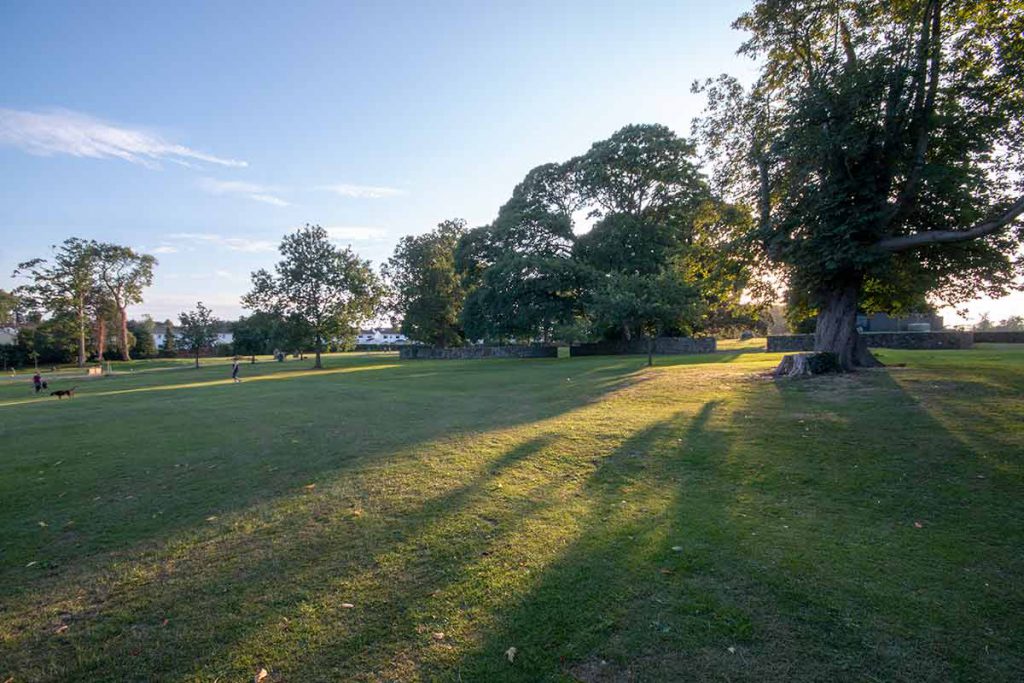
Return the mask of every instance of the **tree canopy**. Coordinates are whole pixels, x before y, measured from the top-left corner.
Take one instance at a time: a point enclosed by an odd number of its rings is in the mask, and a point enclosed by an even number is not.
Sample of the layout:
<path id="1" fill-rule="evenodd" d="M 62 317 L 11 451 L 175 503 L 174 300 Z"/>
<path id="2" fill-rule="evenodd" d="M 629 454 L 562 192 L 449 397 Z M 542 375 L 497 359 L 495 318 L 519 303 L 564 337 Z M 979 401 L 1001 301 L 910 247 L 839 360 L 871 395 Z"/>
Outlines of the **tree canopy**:
<path id="1" fill-rule="evenodd" d="M 200 357 L 201 351 L 211 348 L 217 340 L 217 334 L 216 329 L 219 322 L 213 315 L 212 310 L 201 302 L 197 302 L 195 309 L 190 311 L 184 312 L 179 315 L 180 325 L 177 332 L 181 348 L 194 354 L 196 368 L 200 367 Z"/>
<path id="2" fill-rule="evenodd" d="M 367 261 L 362 260 L 349 248 L 340 248 L 332 243 L 326 230 L 317 225 L 308 225 L 284 237 L 279 248 L 282 258 L 271 271 L 260 269 L 252 274 L 252 289 L 243 298 L 243 304 L 254 311 L 278 315 L 290 321 L 294 328 L 307 331 L 314 345 L 316 355 L 315 368 L 322 368 L 321 353 L 326 342 L 352 335 L 357 328 L 375 314 L 383 298 L 383 286 Z"/>
<path id="3" fill-rule="evenodd" d="M 749 90 L 727 75 L 694 87 L 707 95 L 707 110 L 694 127 L 715 169 L 715 185 L 728 196 L 756 207 L 757 220 L 750 235 L 786 277 L 796 300 L 817 311 L 816 350 L 836 353 L 843 369 L 873 362 L 854 330 L 856 309 L 899 311 L 930 298 L 953 304 L 983 295 L 1000 296 L 1013 287 L 1022 228 L 1014 221 L 1024 210 L 1024 20 L 1021 3 L 968 0 L 831 0 L 827 2 L 760 0 L 735 23 L 750 36 L 740 51 L 761 60 L 760 78 Z"/>
<path id="4" fill-rule="evenodd" d="M 405 236 L 400 239 L 393 255 L 384 266 L 383 271 L 389 285 L 392 311 L 402 333 L 412 340 L 443 347 L 461 345 L 464 339 L 460 316 L 465 296 L 465 286 L 455 267 L 455 250 L 459 241 L 466 232 L 464 219 L 452 219 L 440 223 L 435 230 L 421 235 Z"/>

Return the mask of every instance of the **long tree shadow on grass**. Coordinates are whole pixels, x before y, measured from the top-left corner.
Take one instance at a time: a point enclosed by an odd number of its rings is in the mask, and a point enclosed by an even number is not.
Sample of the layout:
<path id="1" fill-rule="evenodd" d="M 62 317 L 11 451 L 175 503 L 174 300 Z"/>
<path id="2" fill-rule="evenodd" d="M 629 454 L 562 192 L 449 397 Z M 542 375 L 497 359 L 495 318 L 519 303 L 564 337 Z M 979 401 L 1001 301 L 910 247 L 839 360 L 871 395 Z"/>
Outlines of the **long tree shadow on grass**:
<path id="1" fill-rule="evenodd" d="M 766 383 L 712 421 L 710 404 L 691 422 L 678 418 L 646 432 L 606 461 L 588 486 L 603 505 L 586 521 L 586 531 L 515 606 L 499 615 L 484 642 L 461 661 L 458 674 L 466 680 L 558 680 L 569 677 L 584 681 L 674 680 L 819 680 L 833 678 L 867 680 L 1013 680 L 1024 670 L 1024 654 L 1015 636 L 1021 629 L 1020 547 L 1024 540 L 1019 526 L 1009 526 L 1024 513 L 1019 481 L 950 433 L 886 372 L 808 382 Z M 636 448 L 646 453 L 647 474 L 678 488 L 670 504 L 637 520 L 617 512 L 617 490 L 634 476 L 626 458 Z M 982 400 L 973 419 L 981 430 L 986 407 Z M 502 656 L 510 646 L 518 653 L 511 663 Z"/>
<path id="2" fill-rule="evenodd" d="M 573 364 L 575 382 L 567 383 L 556 365 L 525 362 L 509 373 L 510 364 L 478 362 L 438 369 L 437 364 L 414 364 L 373 372 L 215 387 L 192 392 L 174 392 L 140 401 L 134 396 L 113 396 L 73 405 L 5 411 L 1 432 L 6 447 L 0 469 L 0 598 L 5 601 L 46 573 L 58 580 L 66 566 L 112 550 L 124 550 L 147 540 L 163 541 L 178 532 L 206 525 L 208 516 L 221 516 L 353 469 L 391 466 L 417 457 L 416 445 L 530 423 L 581 407 L 631 382 L 634 364 Z"/>

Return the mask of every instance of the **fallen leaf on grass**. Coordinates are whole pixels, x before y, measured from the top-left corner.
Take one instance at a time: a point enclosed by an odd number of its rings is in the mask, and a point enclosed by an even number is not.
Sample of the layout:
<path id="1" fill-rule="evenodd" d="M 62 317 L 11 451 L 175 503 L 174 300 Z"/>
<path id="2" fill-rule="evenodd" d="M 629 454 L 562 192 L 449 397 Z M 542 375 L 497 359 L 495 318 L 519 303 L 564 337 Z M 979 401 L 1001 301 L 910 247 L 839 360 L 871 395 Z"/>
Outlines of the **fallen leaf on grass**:
<path id="1" fill-rule="evenodd" d="M 254 679 L 254 683 L 260 683 L 269 676 L 268 671 L 264 668 L 260 668 L 258 672 L 255 675 Z"/>
<path id="2" fill-rule="evenodd" d="M 44 521 L 39 521 L 38 524 L 40 527 L 44 528 L 48 526 L 48 524 Z"/>
<path id="3" fill-rule="evenodd" d="M 913 524 L 915 528 L 919 528 L 917 529 L 923 528 L 923 526 L 921 522 L 917 521 L 916 520 Z"/>
<path id="4" fill-rule="evenodd" d="M 304 486 L 305 490 L 310 491 L 314 490 L 316 487 L 316 483 L 312 483 Z"/>
<path id="5" fill-rule="evenodd" d="M 730 653 L 735 653 L 735 648 L 734 646 L 730 646 L 727 648 Z"/>
<path id="6" fill-rule="evenodd" d="M 57 628 L 54 633 L 56 634 L 60 634 L 66 632 L 69 628 L 68 624 L 63 624 Z"/>
<path id="7" fill-rule="evenodd" d="M 38 563 L 37 562 L 37 561 L 31 561 L 25 565 L 27 569 L 28 568 L 33 566 Z"/>
<path id="8" fill-rule="evenodd" d="M 218 517 L 215 515 L 211 515 L 206 518 L 206 521 L 211 522 L 216 521 Z"/>
<path id="9" fill-rule="evenodd" d="M 514 659 L 517 654 L 517 647 L 512 646 L 504 653 L 509 662 L 512 663 L 514 662 Z"/>
<path id="10" fill-rule="evenodd" d="M 340 604 L 343 609 L 350 609 L 354 608 L 354 604 L 345 602 L 345 603 Z"/>
<path id="11" fill-rule="evenodd" d="M 662 568 L 659 570 L 661 574 L 666 575 L 672 574 L 673 570 L 669 568 Z"/>
<path id="12" fill-rule="evenodd" d="M 433 639 L 439 641 L 444 639 L 446 635 L 442 632 L 433 632 L 432 635 Z"/>
<path id="13" fill-rule="evenodd" d="M 677 552 L 681 552 L 684 548 L 681 546 L 673 546 L 671 549 L 672 551 Z"/>

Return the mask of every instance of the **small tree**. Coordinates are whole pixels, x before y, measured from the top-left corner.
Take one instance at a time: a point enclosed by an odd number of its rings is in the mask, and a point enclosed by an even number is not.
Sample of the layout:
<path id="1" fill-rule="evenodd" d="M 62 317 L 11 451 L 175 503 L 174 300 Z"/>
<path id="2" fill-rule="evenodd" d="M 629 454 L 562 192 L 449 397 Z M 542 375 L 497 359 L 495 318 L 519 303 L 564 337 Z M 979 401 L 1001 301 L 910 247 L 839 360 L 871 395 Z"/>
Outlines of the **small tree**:
<path id="1" fill-rule="evenodd" d="M 212 315 L 212 311 L 198 301 L 195 310 L 181 313 L 179 317 L 181 324 L 180 340 L 184 349 L 193 352 L 195 356 L 195 367 L 200 368 L 200 352 L 204 349 L 210 348 L 217 340 L 216 327 L 219 321 Z"/>
<path id="2" fill-rule="evenodd" d="M 667 270 L 654 275 L 613 273 L 601 277 L 601 282 L 595 287 L 591 296 L 590 308 L 598 324 L 611 328 L 620 328 L 627 331 L 638 330 L 647 342 L 648 366 L 653 365 L 653 354 L 656 338 L 668 329 L 687 330 L 696 318 L 699 307 L 699 293 L 696 288 L 685 283 L 675 271 Z"/>
<path id="3" fill-rule="evenodd" d="M 273 273 L 263 269 L 252 273 L 253 289 L 242 300 L 245 306 L 258 312 L 279 315 L 308 330 L 315 349 L 315 368 L 322 368 L 321 355 L 325 342 L 348 333 L 373 316 L 381 302 L 384 290 L 368 261 L 362 260 L 348 248 L 339 248 L 330 241 L 327 231 L 317 225 L 308 225 L 282 239 L 279 250 L 283 258 L 275 267 Z"/>
<path id="4" fill-rule="evenodd" d="M 168 319 L 164 321 L 165 332 L 163 344 L 160 350 L 164 355 L 171 356 L 175 355 L 177 348 L 177 344 L 175 328 L 171 320 Z"/>

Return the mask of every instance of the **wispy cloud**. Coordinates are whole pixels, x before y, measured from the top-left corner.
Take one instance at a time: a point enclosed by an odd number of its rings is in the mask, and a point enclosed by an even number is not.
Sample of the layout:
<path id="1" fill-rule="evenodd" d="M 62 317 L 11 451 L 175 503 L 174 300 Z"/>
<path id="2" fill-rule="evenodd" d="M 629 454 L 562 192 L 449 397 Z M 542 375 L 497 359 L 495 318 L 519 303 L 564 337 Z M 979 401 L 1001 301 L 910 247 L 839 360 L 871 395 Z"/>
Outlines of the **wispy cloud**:
<path id="1" fill-rule="evenodd" d="M 403 194 L 402 190 L 395 188 L 383 186 L 374 186 L 342 183 L 344 184 L 337 184 L 320 186 L 318 189 L 333 192 L 341 196 L 353 198 L 372 199 L 378 199 L 391 197 Z"/>
<path id="2" fill-rule="evenodd" d="M 176 253 L 180 250 L 176 247 L 171 245 L 161 245 L 154 248 L 149 253 L 158 254 L 165 254 Z"/>
<path id="3" fill-rule="evenodd" d="M 14 146 L 32 154 L 47 156 L 62 154 L 80 157 L 99 158 L 116 158 L 154 168 L 164 161 L 190 166 L 196 162 L 232 167 L 246 167 L 246 161 L 223 158 L 169 141 L 157 134 L 146 130 L 109 123 L 82 113 L 65 110 L 35 112 L 0 108 L 0 144 Z"/>
<path id="4" fill-rule="evenodd" d="M 290 206 L 288 202 L 273 194 L 278 190 L 272 187 L 243 181 L 222 180 L 206 177 L 199 180 L 199 187 L 209 193 L 217 195 L 237 195 L 244 196 L 250 199 L 281 207 Z"/>
<path id="5" fill-rule="evenodd" d="M 167 239 L 195 246 L 207 246 L 220 248 L 232 251 L 247 252 L 271 252 L 276 251 L 277 245 L 274 241 L 239 237 L 225 236 L 213 233 L 173 233 L 166 236 Z"/>
<path id="6" fill-rule="evenodd" d="M 330 226 L 325 228 L 331 239 L 339 241 L 370 241 L 382 239 L 387 237 L 387 231 L 381 228 L 364 226 Z"/>

